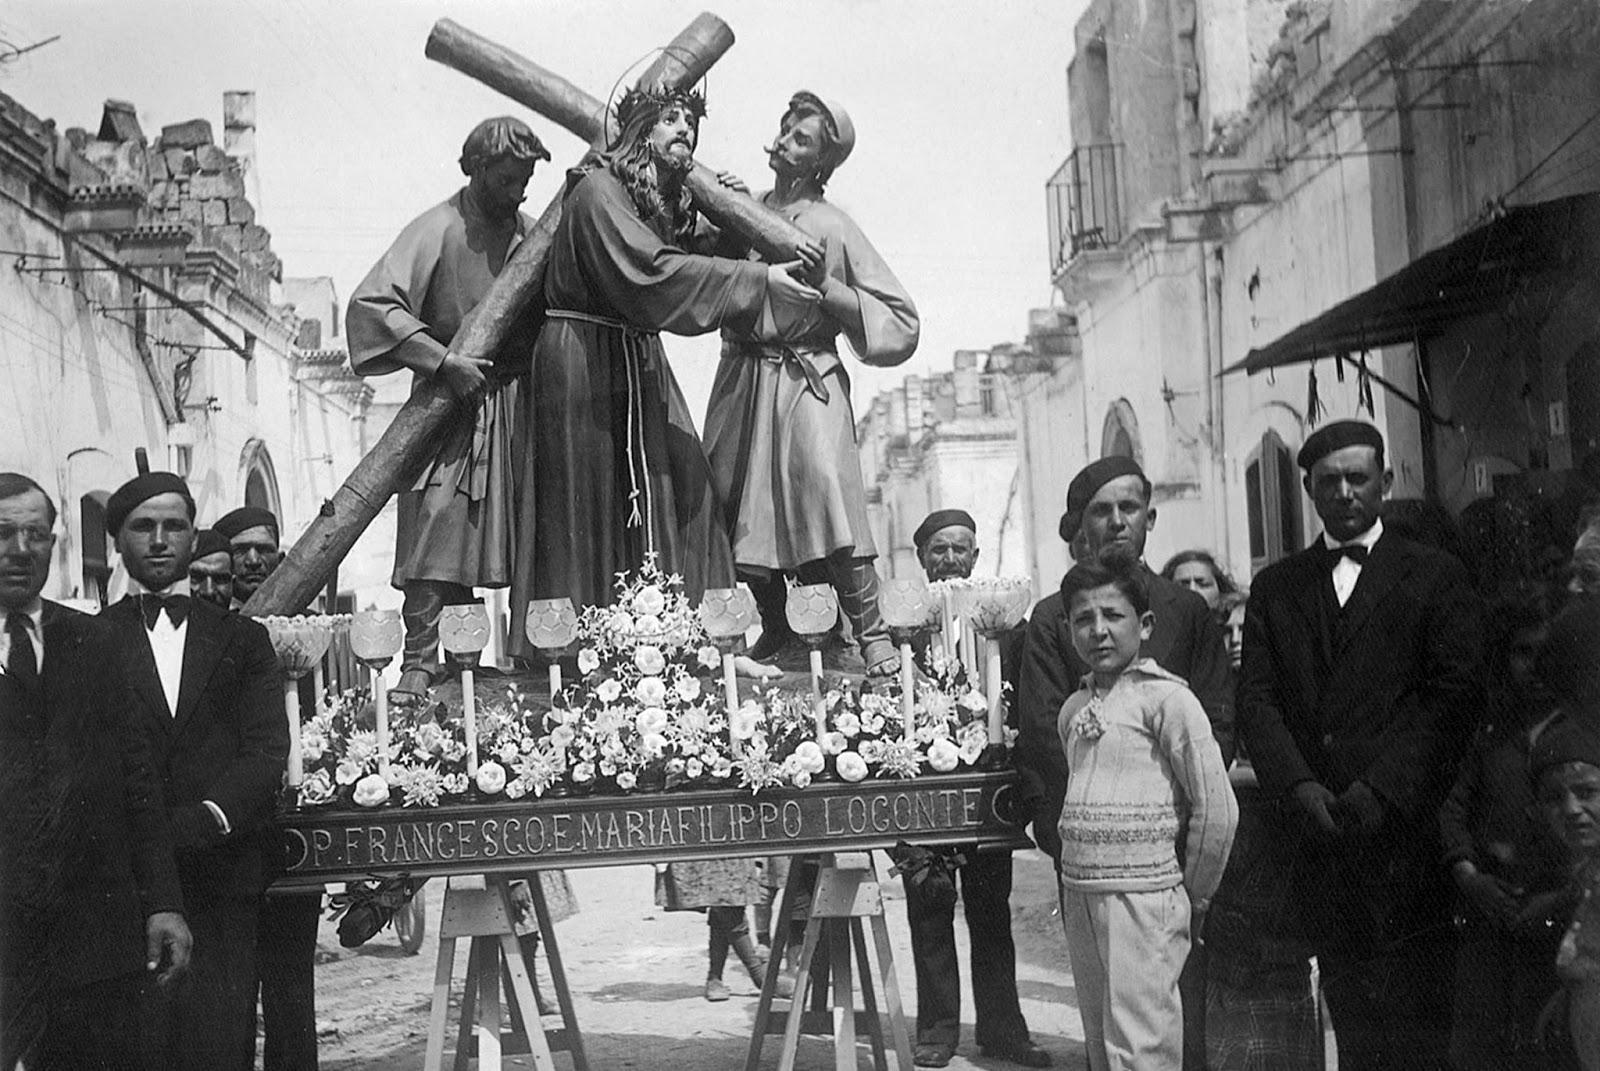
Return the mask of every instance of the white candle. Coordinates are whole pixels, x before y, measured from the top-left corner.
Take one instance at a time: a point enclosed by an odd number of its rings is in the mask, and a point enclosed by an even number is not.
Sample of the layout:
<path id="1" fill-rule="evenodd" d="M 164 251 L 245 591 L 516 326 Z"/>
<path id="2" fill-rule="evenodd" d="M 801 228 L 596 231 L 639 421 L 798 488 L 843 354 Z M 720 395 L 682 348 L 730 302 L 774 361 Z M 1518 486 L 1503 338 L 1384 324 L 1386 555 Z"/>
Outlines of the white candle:
<path id="1" fill-rule="evenodd" d="M 904 741 L 908 746 L 915 744 L 915 731 L 914 672 L 911 643 L 903 641 L 900 645 L 901 664 L 902 712 L 904 728 Z"/>
<path id="2" fill-rule="evenodd" d="M 941 593 L 941 645 L 944 661 L 948 663 L 953 661 L 957 650 L 955 632 L 955 617 L 953 613 L 953 596 L 949 587 L 945 586 Z"/>
<path id="3" fill-rule="evenodd" d="M 552 704 L 562 688 L 562 674 L 559 662 L 552 659 L 548 668 L 549 685 Z"/>
<path id="4" fill-rule="evenodd" d="M 1000 647 L 999 642 L 988 643 L 986 677 L 988 693 L 988 732 L 990 743 L 994 745 L 1003 743 L 1003 728 L 1004 707 L 1002 689 Z"/>
<path id="5" fill-rule="evenodd" d="M 285 706 L 289 730 L 289 749 L 287 763 L 288 785 L 292 788 L 297 788 L 303 783 L 303 768 L 298 681 L 294 679 L 287 679 L 284 685 Z"/>
<path id="6" fill-rule="evenodd" d="M 373 671 L 373 686 L 375 702 L 376 732 L 378 751 L 378 764 L 379 772 L 387 781 L 388 773 L 389 728 L 387 690 L 382 670 Z"/>
<path id="7" fill-rule="evenodd" d="M 466 762 L 468 780 L 475 780 L 478 770 L 476 713 L 473 667 L 469 664 L 463 667 L 461 674 L 461 682 L 463 701 L 463 714 L 465 730 Z"/>
<path id="8" fill-rule="evenodd" d="M 826 733 L 826 710 L 821 687 L 823 670 L 822 653 L 820 649 L 814 648 L 810 651 L 810 664 L 816 741 L 820 745 Z"/>
<path id="9" fill-rule="evenodd" d="M 730 742 L 732 755 L 735 759 L 742 757 L 743 749 L 742 741 L 733 735 L 732 730 L 733 720 L 739 708 L 739 701 L 735 661 L 736 655 L 730 650 L 723 653 L 722 664 L 726 707 L 730 732 Z"/>

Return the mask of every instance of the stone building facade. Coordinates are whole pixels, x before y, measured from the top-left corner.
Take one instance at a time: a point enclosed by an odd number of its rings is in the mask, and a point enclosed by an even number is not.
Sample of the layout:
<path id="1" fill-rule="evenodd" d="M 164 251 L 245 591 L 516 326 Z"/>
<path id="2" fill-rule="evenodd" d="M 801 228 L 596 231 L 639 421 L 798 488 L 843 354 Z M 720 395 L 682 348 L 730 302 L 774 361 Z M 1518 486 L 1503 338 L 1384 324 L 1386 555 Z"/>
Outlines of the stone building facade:
<path id="1" fill-rule="evenodd" d="M 1397 497 L 1457 517 L 1512 494 L 1561 495 L 1573 467 L 1600 444 L 1600 344 L 1586 310 L 1594 308 L 1600 129 L 1591 119 L 1600 76 L 1590 58 L 1600 39 L 1600 10 L 1580 0 L 1445 5 L 1417 0 L 1157 0 L 1136 6 L 1097 0 L 1079 20 L 1068 82 L 1074 152 L 1047 185 L 1053 281 L 1080 332 L 1082 358 L 1051 370 L 1047 405 L 1024 408 L 1022 418 L 1060 436 L 1059 454 L 1131 453 L 1155 480 L 1160 514 L 1149 552 L 1154 565 L 1185 545 L 1212 548 L 1241 578 L 1306 544 L 1319 530 L 1292 460 L 1317 422 L 1358 415 L 1386 431 Z M 1058 474 L 1035 458 L 1026 471 L 1030 487 L 1051 486 Z"/>
<path id="2" fill-rule="evenodd" d="M 152 466 L 184 474 L 194 492 L 202 525 L 240 504 L 262 505 L 277 512 L 291 543 L 381 430 L 368 427 L 372 390 L 344 369 L 343 353 L 333 338 L 300 345 L 307 320 L 285 299 L 282 266 L 252 207 L 253 97 L 229 93 L 224 103 L 225 144 L 218 146 L 205 119 L 176 124 L 147 139 L 131 103 L 107 101 L 98 129 L 61 130 L 0 95 L 0 384 L 0 468 L 28 473 L 48 489 L 61 508 L 58 547 L 47 596 L 94 604 L 119 595 L 122 582 L 102 524 L 108 492 L 135 474 L 135 450 L 144 450 Z M 383 598 L 390 550 L 378 533 L 360 543 L 340 575 L 351 604 Z"/>

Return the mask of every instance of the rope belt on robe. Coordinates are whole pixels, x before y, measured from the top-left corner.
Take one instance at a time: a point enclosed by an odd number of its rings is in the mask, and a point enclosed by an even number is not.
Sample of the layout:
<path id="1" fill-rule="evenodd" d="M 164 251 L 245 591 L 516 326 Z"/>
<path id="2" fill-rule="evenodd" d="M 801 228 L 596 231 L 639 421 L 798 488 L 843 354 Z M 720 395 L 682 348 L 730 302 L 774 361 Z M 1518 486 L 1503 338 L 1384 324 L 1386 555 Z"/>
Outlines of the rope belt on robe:
<path id="1" fill-rule="evenodd" d="M 659 336 L 657 332 L 640 328 L 614 319 L 577 311 L 550 309 L 545 314 L 547 319 L 584 322 L 618 331 L 622 335 L 627 394 L 627 444 L 630 512 L 627 524 L 629 528 L 644 527 L 647 553 L 655 554 L 653 511 L 648 466 L 651 453 L 647 448 L 647 431 L 643 417 L 649 405 L 663 410 L 665 402 L 654 389 L 648 390 L 653 398 L 646 398 L 647 387 L 654 388 L 654 381 L 647 383 L 645 374 L 654 370 L 655 354 L 650 344 Z M 665 458 L 665 444 L 658 443 L 658 456 Z"/>

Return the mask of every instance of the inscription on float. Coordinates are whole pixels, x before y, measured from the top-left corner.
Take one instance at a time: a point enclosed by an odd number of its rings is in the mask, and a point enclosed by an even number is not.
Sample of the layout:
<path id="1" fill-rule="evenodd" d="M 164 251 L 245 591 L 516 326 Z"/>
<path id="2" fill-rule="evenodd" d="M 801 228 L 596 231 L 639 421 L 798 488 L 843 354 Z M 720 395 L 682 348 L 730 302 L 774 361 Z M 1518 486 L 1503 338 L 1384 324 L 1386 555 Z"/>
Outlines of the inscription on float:
<path id="1" fill-rule="evenodd" d="M 597 863 L 691 856 L 746 855 L 831 847 L 835 843 L 891 842 L 899 838 L 946 840 L 1015 834 L 1015 826 L 995 814 L 997 791 L 1009 787 L 1004 782 L 879 791 L 848 789 L 812 791 L 781 798 L 743 798 L 720 793 L 643 802 L 635 798 L 596 798 L 452 808 L 433 812 L 295 813 L 288 820 L 292 840 L 301 842 L 290 872 L 306 876 L 350 870 L 464 870 L 462 864 L 481 864 L 490 869 L 559 858 L 588 857 Z"/>

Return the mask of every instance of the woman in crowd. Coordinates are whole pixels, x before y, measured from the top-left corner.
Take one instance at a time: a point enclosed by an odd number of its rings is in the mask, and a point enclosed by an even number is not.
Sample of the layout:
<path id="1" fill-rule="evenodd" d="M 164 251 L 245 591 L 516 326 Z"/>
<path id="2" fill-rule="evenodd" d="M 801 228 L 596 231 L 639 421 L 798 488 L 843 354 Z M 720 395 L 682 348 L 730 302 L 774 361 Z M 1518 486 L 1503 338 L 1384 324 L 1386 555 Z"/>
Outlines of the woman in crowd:
<path id="1" fill-rule="evenodd" d="M 1211 552 L 1201 549 L 1188 549 L 1175 554 L 1162 569 L 1162 576 L 1194 591 L 1202 597 L 1213 611 L 1218 611 L 1220 600 L 1225 596 L 1235 594 L 1238 589 L 1231 577 L 1220 566 Z"/>

